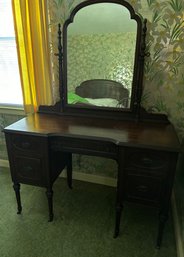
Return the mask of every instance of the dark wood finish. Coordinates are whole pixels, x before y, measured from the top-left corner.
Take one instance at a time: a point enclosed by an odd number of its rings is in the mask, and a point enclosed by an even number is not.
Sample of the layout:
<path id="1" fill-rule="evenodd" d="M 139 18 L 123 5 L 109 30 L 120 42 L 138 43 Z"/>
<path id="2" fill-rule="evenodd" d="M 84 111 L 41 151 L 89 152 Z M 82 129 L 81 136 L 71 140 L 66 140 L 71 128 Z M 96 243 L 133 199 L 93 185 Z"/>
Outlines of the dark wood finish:
<path id="1" fill-rule="evenodd" d="M 108 120 L 106 119 L 100 119 L 42 114 L 33 114 L 11 125 L 4 129 L 9 157 L 12 177 L 16 194 L 19 214 L 22 208 L 20 200 L 19 183 L 24 183 L 38 186 L 45 187 L 48 200 L 49 212 L 49 221 L 53 220 L 53 212 L 52 199 L 53 195 L 52 186 L 54 182 L 64 167 L 67 167 L 68 179 L 68 186 L 72 187 L 72 153 L 77 153 L 86 154 L 111 158 L 117 161 L 118 165 L 118 175 L 115 230 L 114 237 L 118 237 L 122 208 L 125 200 L 128 200 L 156 206 L 160 210 L 159 221 L 159 229 L 157 243 L 158 248 L 161 243 L 164 225 L 167 218 L 177 158 L 180 147 L 175 131 L 171 124 L 162 124 L 142 122 Z"/>
<path id="2" fill-rule="evenodd" d="M 140 105 L 142 90 L 142 83 L 144 63 L 144 57 L 147 55 L 145 42 L 146 32 L 146 19 L 143 25 L 140 17 L 134 11 L 130 4 L 123 0 L 116 0 L 112 1 L 104 0 L 88 0 L 75 7 L 69 18 L 65 23 L 63 29 L 63 53 L 61 42 L 61 26 L 59 26 L 58 35 L 59 43 L 58 47 L 60 95 L 60 101 L 53 106 L 40 106 L 39 113 L 29 116 L 9 126 L 4 129 L 10 165 L 12 179 L 17 201 L 18 215 L 22 210 L 20 195 L 20 183 L 23 183 L 46 188 L 46 194 L 48 201 L 49 217 L 49 221 L 53 221 L 53 192 L 52 187 L 54 182 L 65 167 L 67 170 L 67 181 L 70 188 L 72 187 L 72 154 L 75 153 L 99 156 L 116 160 L 118 165 L 116 213 L 114 237 L 118 237 L 122 210 L 126 200 L 138 202 L 157 207 L 159 210 L 159 217 L 158 232 L 156 244 L 160 247 L 162 240 L 164 226 L 167 219 L 178 154 L 180 150 L 180 145 L 174 129 L 167 119 L 166 115 L 151 114 L 147 113 Z M 90 4 L 98 3 L 113 2 L 127 7 L 130 12 L 131 18 L 136 20 L 137 24 L 137 35 L 134 72 L 131 103 L 130 108 L 98 108 L 75 106 L 67 106 L 67 27 L 72 21 L 78 10 Z"/>
<path id="3" fill-rule="evenodd" d="M 15 192 L 17 203 L 17 207 L 18 209 L 17 214 L 21 214 L 22 208 L 21 204 L 20 191 L 20 184 L 18 183 L 14 183 L 13 186 Z"/>
<path id="4" fill-rule="evenodd" d="M 22 183 L 36 186 L 45 187 L 49 205 L 49 218 L 50 222 L 53 218 L 52 203 L 52 186 L 54 182 L 61 172 L 66 166 L 70 171 L 71 154 L 67 153 L 61 153 L 55 152 L 50 150 L 49 139 L 47 135 L 37 133 L 35 134 L 29 133 L 25 135 L 23 132 L 23 135 L 20 131 L 17 133 L 5 133 L 8 153 L 9 157 L 11 173 L 12 179 L 17 200 L 18 208 L 18 213 L 20 214 L 22 209 L 21 205 L 20 192 L 20 187 L 19 183 Z M 71 188 L 71 183 L 69 180 L 69 185 Z"/>

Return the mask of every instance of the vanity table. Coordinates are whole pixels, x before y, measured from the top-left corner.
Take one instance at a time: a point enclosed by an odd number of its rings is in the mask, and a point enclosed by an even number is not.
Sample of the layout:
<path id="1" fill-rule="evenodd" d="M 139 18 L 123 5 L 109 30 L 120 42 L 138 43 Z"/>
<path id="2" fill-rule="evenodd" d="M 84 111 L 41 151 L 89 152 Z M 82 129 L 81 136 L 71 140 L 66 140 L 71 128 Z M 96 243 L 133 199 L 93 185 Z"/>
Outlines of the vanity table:
<path id="1" fill-rule="evenodd" d="M 67 179 L 69 187 L 72 187 L 72 154 L 75 153 L 93 156 L 100 156 L 116 160 L 118 165 L 116 213 L 114 237 L 118 237 L 122 210 L 125 200 L 146 204 L 157 207 L 159 211 L 159 220 L 157 240 L 156 245 L 160 247 L 165 223 L 167 219 L 178 154 L 180 147 L 178 139 L 174 129 L 165 115 L 147 113 L 141 106 L 142 83 L 144 62 L 144 58 L 147 54 L 145 41 L 146 33 L 146 21 L 142 22 L 141 18 L 135 13 L 131 5 L 125 1 L 119 0 L 110 1 L 90 0 L 77 5 L 64 25 L 62 32 L 59 24 L 58 37 L 59 41 L 58 48 L 60 92 L 60 101 L 53 106 L 40 106 L 39 111 L 9 126 L 4 129 L 6 140 L 12 179 L 17 201 L 19 215 L 22 210 L 20 195 L 20 183 L 27 184 L 46 188 L 49 210 L 49 221 L 53 221 L 53 204 L 52 200 L 53 194 L 52 185 L 64 168 L 67 168 Z M 126 88 L 126 95 L 121 99 L 124 104 L 115 106 L 100 106 L 92 104 L 85 100 L 77 97 L 77 101 L 71 103 L 69 99 L 70 88 L 68 82 L 75 81 L 72 73 L 70 55 L 71 50 L 68 46 L 69 36 L 74 37 L 73 30 L 69 31 L 70 26 L 81 22 L 83 14 L 89 16 L 89 12 L 97 12 L 97 8 L 102 8 L 104 13 L 108 10 L 114 10 L 116 18 L 118 9 L 123 10 L 129 14 L 128 19 L 134 22 L 135 49 L 133 57 L 133 65 L 131 81 L 131 85 L 122 81 L 122 87 Z M 78 74 L 76 79 L 79 84 L 94 79 L 85 76 L 82 81 Z M 100 78 L 94 77 L 95 83 L 98 82 L 100 87 Z M 107 85 L 110 80 L 113 85 L 112 77 L 107 77 Z M 63 43 L 61 43 L 61 32 L 63 36 Z M 72 92 L 76 96 L 77 89 Z M 103 78 L 103 87 L 105 83 Z"/>

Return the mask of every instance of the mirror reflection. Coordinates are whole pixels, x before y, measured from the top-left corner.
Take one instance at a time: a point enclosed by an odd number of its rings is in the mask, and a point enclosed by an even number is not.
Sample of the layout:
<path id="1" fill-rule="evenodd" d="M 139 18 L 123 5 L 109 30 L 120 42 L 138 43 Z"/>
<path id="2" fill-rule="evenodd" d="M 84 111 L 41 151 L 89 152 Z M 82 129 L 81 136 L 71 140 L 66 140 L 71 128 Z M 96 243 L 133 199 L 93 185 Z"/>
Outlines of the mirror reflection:
<path id="1" fill-rule="evenodd" d="M 137 24 L 135 20 L 131 20 L 129 10 L 121 5 L 113 3 L 97 3 L 85 7 L 79 10 L 75 15 L 73 23 L 69 24 L 67 32 L 67 100 L 68 104 L 78 104 L 86 106 L 96 106 L 122 108 L 129 108 L 131 96 L 134 66 L 134 60 L 136 44 Z"/>

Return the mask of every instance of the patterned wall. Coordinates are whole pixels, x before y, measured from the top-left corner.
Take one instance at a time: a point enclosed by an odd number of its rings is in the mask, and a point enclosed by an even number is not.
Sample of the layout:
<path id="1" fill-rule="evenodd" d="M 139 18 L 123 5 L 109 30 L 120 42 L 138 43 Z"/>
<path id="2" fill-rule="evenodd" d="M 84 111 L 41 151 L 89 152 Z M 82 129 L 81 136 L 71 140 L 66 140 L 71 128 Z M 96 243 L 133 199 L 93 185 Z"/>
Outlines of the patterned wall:
<path id="1" fill-rule="evenodd" d="M 166 113 L 171 121 L 177 129 L 180 138 L 184 138 L 184 54 L 184 1 L 182 0 L 127 0 L 141 16 L 148 19 L 148 26 L 147 47 L 151 54 L 149 58 L 147 58 L 145 66 L 144 91 L 142 99 L 143 106 L 150 111 Z M 57 52 L 57 25 L 59 22 L 63 24 L 68 17 L 71 11 L 75 6 L 84 1 L 80 0 L 48 0 L 49 4 L 50 22 L 49 26 L 51 33 L 50 41 L 51 49 L 51 53 Z M 58 84 L 57 80 L 58 76 L 57 72 L 58 68 L 57 59 L 53 55 L 54 71 L 53 80 L 55 100 L 58 100 Z"/>
<path id="2" fill-rule="evenodd" d="M 124 87 L 128 88 L 131 96 L 132 77 L 133 75 L 134 62 L 135 48 L 135 42 L 136 38 L 135 33 L 129 32 L 125 33 L 113 33 L 76 35 L 68 37 L 68 87 L 70 91 L 74 91 L 75 87 L 79 85 L 82 82 L 89 79 L 108 79 L 117 81 L 121 83 Z M 119 42 L 123 42 L 123 44 L 119 44 Z"/>

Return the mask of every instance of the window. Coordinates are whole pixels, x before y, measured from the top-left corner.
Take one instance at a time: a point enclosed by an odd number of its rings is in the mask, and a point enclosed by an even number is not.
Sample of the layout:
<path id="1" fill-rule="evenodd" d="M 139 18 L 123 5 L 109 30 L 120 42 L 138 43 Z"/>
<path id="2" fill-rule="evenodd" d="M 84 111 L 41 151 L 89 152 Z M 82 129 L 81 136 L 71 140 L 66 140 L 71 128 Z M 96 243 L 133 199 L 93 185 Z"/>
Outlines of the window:
<path id="1" fill-rule="evenodd" d="M 10 106 L 13 105 L 23 105 L 23 102 L 21 89 L 20 76 L 19 72 L 16 45 L 12 11 L 11 0 L 0 0 L 0 105 Z"/>

